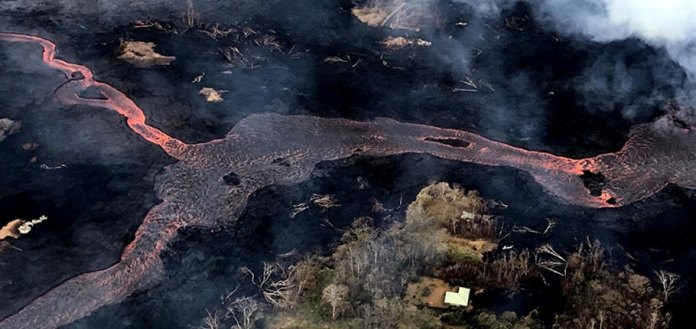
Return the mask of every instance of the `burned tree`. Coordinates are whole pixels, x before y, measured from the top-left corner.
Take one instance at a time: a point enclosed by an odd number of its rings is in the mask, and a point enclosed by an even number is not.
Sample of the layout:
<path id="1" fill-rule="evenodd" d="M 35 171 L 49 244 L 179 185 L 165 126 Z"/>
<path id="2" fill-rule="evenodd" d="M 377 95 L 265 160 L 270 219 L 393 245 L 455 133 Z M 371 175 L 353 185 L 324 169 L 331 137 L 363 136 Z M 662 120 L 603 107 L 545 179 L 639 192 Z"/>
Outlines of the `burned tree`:
<path id="1" fill-rule="evenodd" d="M 349 292 L 349 288 L 344 285 L 330 284 L 323 290 L 322 295 L 322 299 L 331 306 L 332 312 L 332 318 L 336 319 L 339 311 L 345 303 Z"/>
<path id="2" fill-rule="evenodd" d="M 680 276 L 674 273 L 663 271 L 665 270 L 655 271 L 655 272 L 660 284 L 663 297 L 663 301 L 666 303 L 671 295 L 677 291 L 678 287 L 676 283 Z"/>
<path id="3" fill-rule="evenodd" d="M 261 275 L 257 277 L 252 270 L 247 267 L 240 268 L 242 272 L 249 275 L 251 281 L 259 290 L 261 294 L 267 302 L 281 309 L 287 309 L 294 306 L 301 291 L 308 283 L 312 274 L 309 265 L 290 266 L 286 267 L 278 263 L 269 263 L 263 262 L 263 269 Z"/>
<path id="4" fill-rule="evenodd" d="M 237 323 L 231 328 L 238 329 L 253 329 L 261 314 L 259 302 L 251 297 L 244 297 L 233 300 L 227 307 L 228 315 Z"/>

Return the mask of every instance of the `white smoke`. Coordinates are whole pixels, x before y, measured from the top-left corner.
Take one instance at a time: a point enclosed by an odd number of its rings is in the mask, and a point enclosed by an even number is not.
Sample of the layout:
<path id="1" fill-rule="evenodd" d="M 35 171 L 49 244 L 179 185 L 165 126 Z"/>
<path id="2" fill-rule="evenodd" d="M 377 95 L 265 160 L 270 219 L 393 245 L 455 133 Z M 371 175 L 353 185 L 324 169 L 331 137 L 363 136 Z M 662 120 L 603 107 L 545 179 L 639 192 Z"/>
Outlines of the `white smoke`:
<path id="1" fill-rule="evenodd" d="M 653 46 L 666 49 L 671 58 L 683 67 L 691 80 L 696 80 L 696 18 L 696 1 L 692 0 L 540 0 L 532 2 L 536 13 L 543 21 L 550 18 L 550 22 L 558 31 L 574 34 L 580 34 L 599 42 L 607 42 L 632 38 L 638 38 Z"/>
<path id="2" fill-rule="evenodd" d="M 499 14 L 505 8 L 513 4 L 515 0 L 453 0 L 456 2 L 463 3 L 474 9 L 475 12 L 482 16 L 487 17 L 495 16 Z"/>

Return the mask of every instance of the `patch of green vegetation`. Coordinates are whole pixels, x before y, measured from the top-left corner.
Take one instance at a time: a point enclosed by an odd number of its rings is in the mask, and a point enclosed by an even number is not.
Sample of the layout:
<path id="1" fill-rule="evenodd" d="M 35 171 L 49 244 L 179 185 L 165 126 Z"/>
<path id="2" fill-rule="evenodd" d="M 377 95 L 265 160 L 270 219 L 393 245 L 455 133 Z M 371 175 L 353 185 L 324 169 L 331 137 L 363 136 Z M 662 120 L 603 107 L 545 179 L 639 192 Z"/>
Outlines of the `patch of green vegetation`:
<path id="1" fill-rule="evenodd" d="M 352 329 L 351 323 L 351 319 L 332 319 L 330 310 L 320 303 L 305 303 L 292 310 L 279 313 L 271 317 L 268 322 L 268 327 L 278 329 L 324 329 L 328 328 L 343 329 Z"/>
<path id="2" fill-rule="evenodd" d="M 472 316 L 464 309 L 458 308 L 456 309 L 452 309 L 445 312 L 441 314 L 440 318 L 441 322 L 447 325 L 458 326 L 462 326 L 467 324 L 467 320 Z"/>
<path id="3" fill-rule="evenodd" d="M 581 329 L 586 328 L 588 324 L 601 328 L 640 328 L 659 329 L 670 328 L 671 315 L 665 310 L 664 305 L 675 290 L 677 277 L 670 273 L 662 271 L 655 273 L 662 289 L 655 289 L 649 278 L 635 273 L 629 267 L 619 270 L 605 260 L 605 251 L 597 241 L 589 241 L 580 245 L 577 251 L 568 257 L 568 271 L 561 284 L 562 292 L 566 301 L 566 309 L 556 317 L 554 328 Z"/>
<path id="4" fill-rule="evenodd" d="M 428 287 L 426 287 L 422 289 L 420 295 L 422 297 L 426 297 L 431 295 L 432 293 L 432 289 Z"/>
<path id="5" fill-rule="evenodd" d="M 448 246 L 445 252 L 441 255 L 440 267 L 445 267 L 457 264 L 467 263 L 473 265 L 482 265 L 483 263 L 479 255 L 472 251 L 466 251 L 456 247 Z"/>
<path id="6" fill-rule="evenodd" d="M 478 313 L 471 322 L 474 328 L 485 329 L 542 329 L 543 327 L 539 321 L 538 322 L 536 311 L 524 317 L 520 318 L 513 312 L 508 311 L 499 315 L 494 313 L 486 312 Z"/>
<path id="7" fill-rule="evenodd" d="M 530 279 L 539 275 L 541 268 L 563 277 L 558 288 L 565 299 L 565 309 L 555 316 L 554 328 L 573 329 L 606 328 L 664 329 L 669 327 L 670 316 L 663 307 L 669 297 L 677 288 L 675 275 L 664 271 L 657 274 L 662 287 L 658 290 L 647 277 L 636 274 L 628 268 L 619 270 L 604 259 L 606 252 L 597 242 L 586 242 L 569 255 L 558 253 L 546 244 L 533 252 L 527 249 L 499 251 L 484 259 L 483 253 L 494 250 L 495 244 L 490 237 L 494 226 L 490 216 L 478 212 L 486 202 L 473 192 L 465 193 L 446 184 L 436 184 L 425 188 L 408 208 L 404 222 L 392 222 L 383 228 L 373 227 L 371 218 L 358 218 L 344 233 L 340 243 L 327 257 L 309 256 L 290 264 L 264 263 L 264 271 L 255 275 L 246 269 L 266 302 L 259 307 L 259 299 L 236 298 L 225 316 L 251 316 L 264 319 L 264 325 L 254 324 L 239 328 L 298 329 L 358 328 L 373 329 L 441 329 L 450 326 L 465 329 L 539 329 L 553 324 L 540 322 L 537 311 L 521 317 L 510 311 L 499 314 L 473 308 L 457 308 L 444 305 L 444 294 L 458 286 L 480 289 L 495 288 L 512 292 Z M 475 214 L 474 219 L 462 221 L 454 217 L 460 210 Z M 448 211 L 437 207 L 448 202 L 459 202 L 458 206 L 448 205 Z M 441 221 L 430 217 L 429 213 L 442 216 Z M 546 263 L 543 257 L 552 257 Z M 484 222 L 475 222 L 476 217 Z"/>

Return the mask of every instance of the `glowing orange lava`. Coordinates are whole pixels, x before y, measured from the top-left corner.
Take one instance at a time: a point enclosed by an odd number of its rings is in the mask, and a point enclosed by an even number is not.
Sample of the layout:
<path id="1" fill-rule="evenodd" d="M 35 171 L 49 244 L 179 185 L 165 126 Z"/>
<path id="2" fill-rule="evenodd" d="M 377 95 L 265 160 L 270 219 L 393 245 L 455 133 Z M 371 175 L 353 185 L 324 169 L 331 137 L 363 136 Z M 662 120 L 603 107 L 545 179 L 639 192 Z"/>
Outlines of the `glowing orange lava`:
<path id="1" fill-rule="evenodd" d="M 56 91 L 57 97 L 66 105 L 82 104 L 109 109 L 126 117 L 130 128 L 145 139 L 159 146 L 179 161 L 165 168 L 156 181 L 156 191 L 162 202 L 149 211 L 131 243 L 125 248 L 120 262 L 106 269 L 77 276 L 57 286 L 34 300 L 18 312 L 0 321 L 0 327 L 9 329 L 24 328 L 56 328 L 86 316 L 102 306 L 117 302 L 162 280 L 164 269 L 159 255 L 177 235 L 180 228 L 194 226 L 211 228 L 220 224 L 233 225 L 244 208 L 251 193 L 270 184 L 295 184 L 309 178 L 316 164 L 323 161 L 345 158 L 355 154 L 382 156 L 406 153 L 424 153 L 442 158 L 493 166 L 509 166 L 528 172 L 548 192 L 570 203 L 593 208 L 621 206 L 651 196 L 669 183 L 696 189 L 696 137 L 693 131 L 677 128 L 665 117 L 654 123 L 634 127 L 624 148 L 618 152 L 585 159 L 572 159 L 547 153 L 527 150 L 491 140 L 469 132 L 401 122 L 389 119 L 379 119 L 373 122 L 361 122 L 305 116 L 284 116 L 273 114 L 252 115 L 239 122 L 224 138 L 200 144 L 186 144 L 147 124 L 143 111 L 124 94 L 105 83 L 94 80 L 92 72 L 88 68 L 55 58 L 55 44 L 43 38 L 22 34 L 0 33 L 0 41 L 38 43 L 43 49 L 43 63 L 64 73 L 69 80 Z M 78 95 L 88 88 L 97 88 L 106 99 L 86 99 Z M 236 177 L 232 181 L 223 177 Z"/>
<path id="2" fill-rule="evenodd" d="M 106 84 L 94 80 L 93 74 L 89 68 L 79 65 L 68 63 L 59 59 L 55 59 L 55 44 L 48 40 L 34 36 L 21 34 L 0 33 L 0 40 L 12 42 L 25 42 L 39 44 L 43 49 L 42 59 L 45 64 L 64 73 L 66 77 L 71 80 L 59 89 L 56 94 L 61 101 L 67 105 L 82 104 L 110 109 L 119 113 L 127 118 L 127 124 L 137 133 L 147 140 L 162 147 L 166 152 L 175 157 L 185 147 L 184 143 L 169 136 L 163 132 L 146 124 L 146 118 L 143 112 L 134 102 L 121 92 Z M 77 93 L 91 87 L 97 87 L 107 99 L 89 99 L 80 97 Z"/>

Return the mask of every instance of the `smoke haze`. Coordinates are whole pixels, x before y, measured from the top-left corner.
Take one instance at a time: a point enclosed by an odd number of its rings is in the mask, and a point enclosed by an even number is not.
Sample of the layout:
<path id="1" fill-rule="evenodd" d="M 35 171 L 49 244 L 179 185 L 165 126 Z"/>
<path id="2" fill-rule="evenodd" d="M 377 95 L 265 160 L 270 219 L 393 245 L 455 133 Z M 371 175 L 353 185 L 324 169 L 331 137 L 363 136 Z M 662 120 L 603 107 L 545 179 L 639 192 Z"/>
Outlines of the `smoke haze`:
<path id="1" fill-rule="evenodd" d="M 580 1 L 562 0 L 544 0 L 535 5 L 541 17 L 551 19 L 555 28 L 562 32 L 584 35 L 595 41 L 606 42 L 631 38 L 638 38 L 655 47 L 663 47 L 674 61 L 680 64 L 685 69 L 691 81 L 696 77 L 696 55 L 693 51 L 696 44 L 696 22 L 692 19 L 696 14 L 696 7 L 691 0 L 667 0 L 663 1 L 641 0 L 584 0 Z"/>

